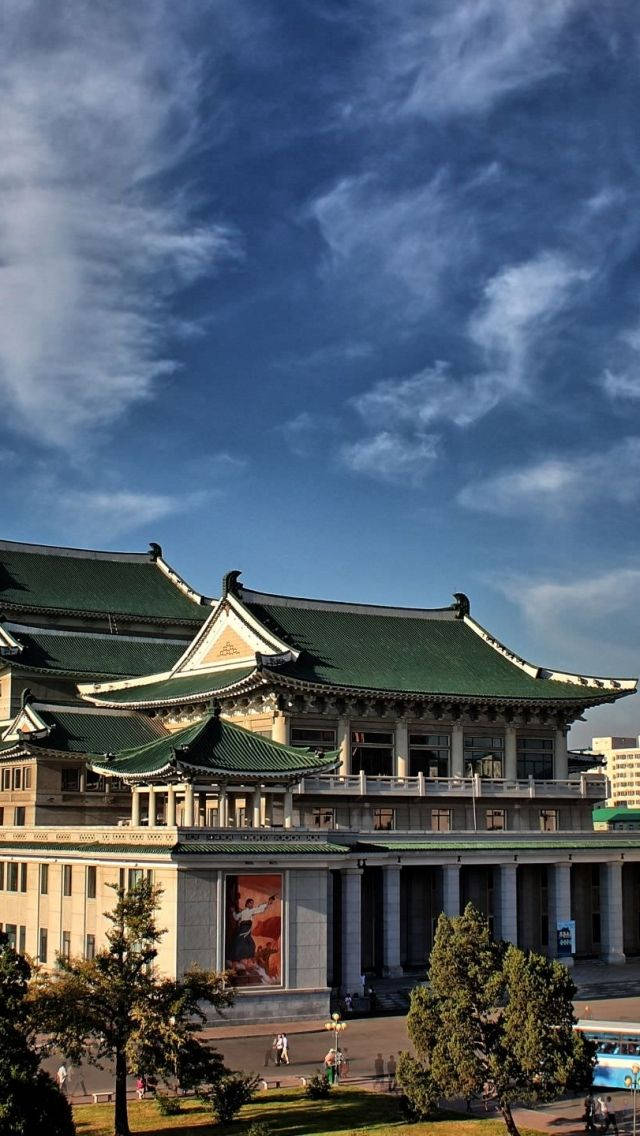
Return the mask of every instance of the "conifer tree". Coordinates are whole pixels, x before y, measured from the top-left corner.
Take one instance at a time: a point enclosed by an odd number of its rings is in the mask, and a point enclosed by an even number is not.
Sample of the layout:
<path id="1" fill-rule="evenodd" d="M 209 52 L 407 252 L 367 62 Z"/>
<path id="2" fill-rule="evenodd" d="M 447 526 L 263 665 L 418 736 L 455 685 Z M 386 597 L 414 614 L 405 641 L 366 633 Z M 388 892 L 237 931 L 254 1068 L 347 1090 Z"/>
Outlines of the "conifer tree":
<path id="1" fill-rule="evenodd" d="M 56 972 L 40 977 L 33 992 L 33 1012 L 41 1028 L 70 1059 L 78 1063 L 85 1059 L 96 1065 L 110 1059 L 115 1068 L 115 1136 L 130 1136 L 127 1109 L 126 1084 L 128 1074 L 139 1070 L 162 1077 L 174 1077 L 186 1088 L 213 1081 L 226 1072 L 219 1054 L 209 1049 L 196 1037 L 206 1019 L 201 1004 L 208 1003 L 219 1011 L 233 1000 L 221 974 L 194 969 L 181 980 L 161 979 L 154 965 L 158 942 L 164 932 L 158 930 L 155 920 L 160 891 L 144 879 L 127 891 L 114 885 L 118 901 L 107 917 L 112 924 L 107 934 L 108 945 L 91 960 L 58 958 Z"/>
<path id="2" fill-rule="evenodd" d="M 460 917 L 440 916 L 429 966 L 428 985 L 414 989 L 407 1024 L 419 1063 L 431 1083 L 432 1096 L 470 1098 L 488 1093 L 496 1102 L 511 1136 L 519 1136 L 512 1112 L 512 1105 L 552 1099 L 567 1091 L 581 1091 L 591 1085 L 594 1061 L 594 1046 L 575 1031 L 572 1001 L 576 988 L 565 966 L 534 953 L 526 953 L 511 944 L 492 941 L 487 920 L 469 904 Z M 405 1093 L 411 1099 L 411 1083 L 406 1083 Z"/>

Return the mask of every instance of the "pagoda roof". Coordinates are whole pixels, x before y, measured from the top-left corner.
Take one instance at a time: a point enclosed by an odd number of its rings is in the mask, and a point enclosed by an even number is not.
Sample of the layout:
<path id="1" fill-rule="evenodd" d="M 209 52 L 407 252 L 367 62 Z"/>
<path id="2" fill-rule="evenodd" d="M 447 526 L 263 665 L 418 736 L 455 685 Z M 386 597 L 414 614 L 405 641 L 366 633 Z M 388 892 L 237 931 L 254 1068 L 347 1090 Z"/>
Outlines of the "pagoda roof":
<path id="1" fill-rule="evenodd" d="M 0 541 L 0 611 L 10 613 L 74 615 L 191 624 L 195 629 L 209 614 L 209 601 L 189 587 L 164 560 L 159 545 L 152 545 L 149 553 L 121 553 Z"/>
<path id="2" fill-rule="evenodd" d="M 32 754 L 43 750 L 71 754 L 102 754 L 120 749 L 143 745 L 165 734 L 164 729 L 157 720 L 127 711 L 98 709 L 82 705 L 78 707 L 29 701 L 2 735 L 0 759 L 27 750 Z"/>
<path id="3" fill-rule="evenodd" d="M 126 704 L 149 707 L 203 701 L 208 693 L 226 697 L 267 685 L 372 696 L 388 694 L 400 697 L 484 700 L 519 703 L 569 704 L 575 709 L 613 700 L 635 691 L 638 680 L 572 674 L 531 664 L 504 645 L 471 617 L 467 597 L 456 593 L 456 603 L 444 608 L 418 609 L 342 603 L 258 593 L 239 585 L 237 571 L 224 576 L 223 596 L 172 671 L 143 679 L 82 687 L 82 697 L 104 705 Z"/>
<path id="4" fill-rule="evenodd" d="M 96 771 L 134 780 L 179 774 L 183 776 L 202 775 L 226 779 L 228 775 L 280 779 L 289 779 L 335 767 L 340 758 L 339 752 L 319 755 L 307 748 L 297 748 L 278 743 L 221 718 L 217 712 L 212 712 L 195 724 L 144 744 L 121 750 L 91 764 Z"/>
<path id="5" fill-rule="evenodd" d="M 0 662 L 5 658 L 13 668 L 82 677 L 131 677 L 170 670 L 185 649 L 185 640 L 113 634 L 107 632 L 87 631 L 74 632 L 51 629 L 24 627 L 18 624 L 5 623 L 0 634 Z M 14 645 L 3 648 L 3 638 L 12 640 Z"/>

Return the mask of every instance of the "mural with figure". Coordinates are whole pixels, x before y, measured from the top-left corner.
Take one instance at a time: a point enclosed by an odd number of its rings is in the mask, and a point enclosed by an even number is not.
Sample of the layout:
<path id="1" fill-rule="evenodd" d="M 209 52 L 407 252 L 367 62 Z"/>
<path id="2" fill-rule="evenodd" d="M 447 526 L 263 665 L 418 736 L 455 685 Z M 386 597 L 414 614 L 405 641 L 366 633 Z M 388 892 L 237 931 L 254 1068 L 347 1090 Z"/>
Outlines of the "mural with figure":
<path id="1" fill-rule="evenodd" d="M 251 875 L 227 875 L 226 884 L 225 967 L 230 973 L 232 983 L 237 986 L 282 985 L 282 874 L 256 874 Z"/>

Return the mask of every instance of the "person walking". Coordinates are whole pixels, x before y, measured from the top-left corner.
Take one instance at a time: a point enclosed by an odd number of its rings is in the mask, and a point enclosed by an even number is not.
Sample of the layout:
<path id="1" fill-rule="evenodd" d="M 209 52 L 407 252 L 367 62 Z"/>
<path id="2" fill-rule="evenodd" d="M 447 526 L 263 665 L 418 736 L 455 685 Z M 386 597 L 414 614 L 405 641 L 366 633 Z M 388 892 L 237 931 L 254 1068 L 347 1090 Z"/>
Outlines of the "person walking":
<path id="1" fill-rule="evenodd" d="M 604 1100 L 601 1098 L 600 1114 L 604 1122 L 603 1132 L 608 1132 L 611 1128 L 615 1135 L 618 1136 L 618 1128 L 615 1113 L 611 1108 L 612 1100 L 611 1096 L 607 1096 Z"/>
<path id="2" fill-rule="evenodd" d="M 397 1066 L 395 1058 L 393 1054 L 391 1054 L 388 1059 L 387 1063 L 388 1089 L 389 1093 L 395 1091 L 396 1085 L 396 1074 Z"/>
<path id="3" fill-rule="evenodd" d="M 288 1038 L 286 1034 L 282 1032 L 281 1037 L 281 1062 L 283 1062 L 288 1066 L 290 1062 L 288 1050 Z"/>
<path id="4" fill-rule="evenodd" d="M 384 1076 L 384 1059 L 381 1053 L 378 1053 L 374 1061 L 374 1065 L 375 1079 L 379 1082 L 383 1080 Z"/>
<path id="5" fill-rule="evenodd" d="M 596 1118 L 596 1102 L 592 1091 L 590 1091 L 584 1101 L 584 1114 L 583 1118 L 585 1123 L 585 1133 L 591 1133 L 596 1131 L 595 1116 Z"/>
<path id="6" fill-rule="evenodd" d="M 147 1087 L 146 1080 L 144 1074 L 140 1073 L 136 1080 L 136 1091 L 138 1100 L 144 1099 Z"/>
<path id="7" fill-rule="evenodd" d="M 56 1081 L 61 1092 L 67 1095 L 67 1085 L 68 1073 L 63 1061 L 59 1067 L 56 1074 Z"/>

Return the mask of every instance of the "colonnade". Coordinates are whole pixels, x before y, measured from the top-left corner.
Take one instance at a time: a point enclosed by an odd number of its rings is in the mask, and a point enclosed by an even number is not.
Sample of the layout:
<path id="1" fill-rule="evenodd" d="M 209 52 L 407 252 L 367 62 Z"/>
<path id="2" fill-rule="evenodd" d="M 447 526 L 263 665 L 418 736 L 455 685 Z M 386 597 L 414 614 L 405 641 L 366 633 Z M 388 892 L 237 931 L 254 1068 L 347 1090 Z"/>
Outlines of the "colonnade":
<path id="1" fill-rule="evenodd" d="M 143 820 L 143 798 L 147 798 L 146 824 L 151 828 L 161 824 L 171 827 L 176 825 L 178 816 L 182 827 L 202 827 L 207 825 L 207 814 L 210 809 L 217 810 L 217 828 L 236 827 L 235 801 L 240 797 L 245 803 L 245 825 L 256 828 L 273 826 L 273 805 L 276 798 L 282 807 L 282 826 L 291 829 L 293 821 L 293 788 L 268 788 L 256 785 L 248 788 L 224 783 L 216 787 L 202 786 L 189 782 L 174 784 L 133 786 L 131 793 L 131 825 L 137 827 Z"/>

